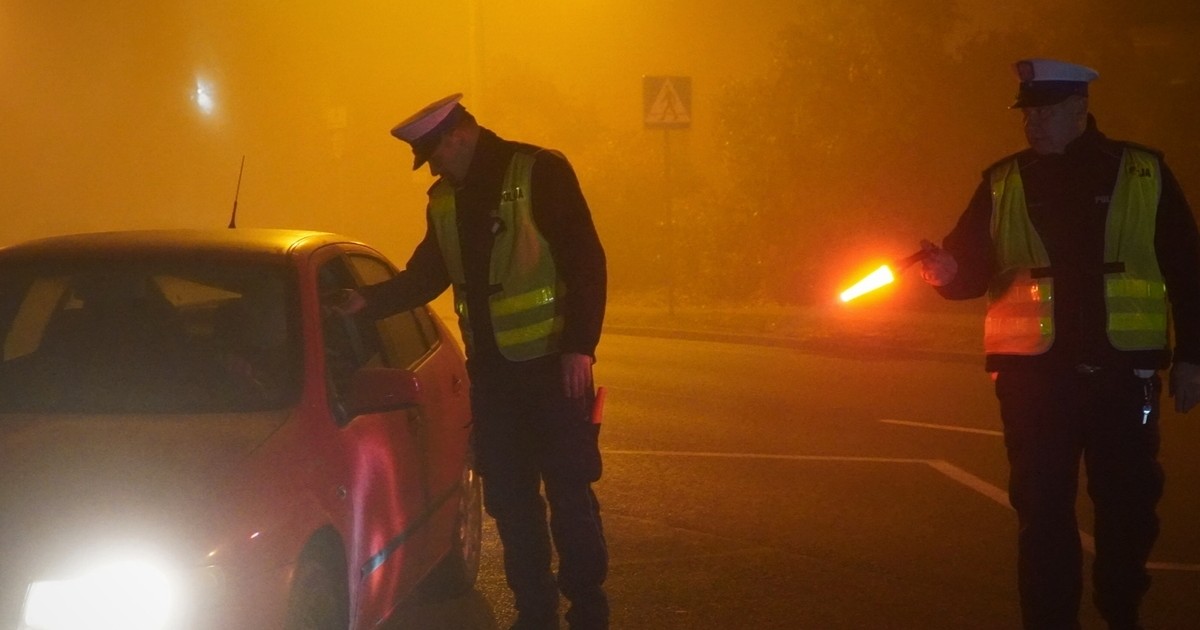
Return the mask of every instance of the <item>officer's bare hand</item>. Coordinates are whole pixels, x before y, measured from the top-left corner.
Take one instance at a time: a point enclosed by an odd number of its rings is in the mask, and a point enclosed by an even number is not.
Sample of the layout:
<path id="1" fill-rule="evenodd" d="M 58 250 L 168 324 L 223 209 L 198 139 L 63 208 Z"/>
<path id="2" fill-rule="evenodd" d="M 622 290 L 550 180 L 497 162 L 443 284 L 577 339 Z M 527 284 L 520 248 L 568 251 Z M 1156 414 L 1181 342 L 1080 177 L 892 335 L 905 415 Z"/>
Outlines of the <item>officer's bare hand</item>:
<path id="1" fill-rule="evenodd" d="M 1200 400 L 1200 365 L 1184 362 L 1176 362 L 1171 371 L 1170 391 L 1175 401 L 1175 410 L 1180 413 L 1185 413 L 1191 410 Z"/>
<path id="2" fill-rule="evenodd" d="M 564 390 L 564 394 L 569 398 L 579 398 L 591 392 L 593 388 L 593 381 L 592 368 L 593 358 L 587 355 L 576 353 L 563 353 L 561 357 Z"/>
<path id="3" fill-rule="evenodd" d="M 958 268 L 957 261 L 950 253 L 940 248 L 928 240 L 921 240 L 921 249 L 927 254 L 922 261 L 921 277 L 924 281 L 933 286 L 943 286 L 950 283 L 957 274 Z"/>

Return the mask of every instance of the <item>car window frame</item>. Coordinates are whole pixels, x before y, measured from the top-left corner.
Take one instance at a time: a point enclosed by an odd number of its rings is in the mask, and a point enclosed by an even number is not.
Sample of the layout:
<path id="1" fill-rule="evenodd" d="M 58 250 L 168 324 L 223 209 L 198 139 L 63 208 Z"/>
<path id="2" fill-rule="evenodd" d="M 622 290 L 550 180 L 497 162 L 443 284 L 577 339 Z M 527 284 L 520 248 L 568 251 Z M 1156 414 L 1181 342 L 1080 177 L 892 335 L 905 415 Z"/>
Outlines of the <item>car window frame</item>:
<path id="1" fill-rule="evenodd" d="M 316 328 L 320 337 L 316 345 L 320 347 L 322 358 L 320 362 L 324 395 L 333 418 L 339 427 L 344 427 L 353 419 L 336 384 L 331 380 L 335 375 L 331 373 L 328 354 L 326 322 L 326 301 L 336 297 L 328 294 L 321 285 L 323 267 L 336 261 L 348 275 L 354 286 L 334 288 L 334 291 L 348 288 L 359 289 L 367 285 L 362 275 L 351 261 L 352 256 L 361 256 L 379 263 L 393 277 L 399 273 L 396 267 L 385 255 L 360 243 L 348 242 L 324 244 L 312 252 L 307 265 L 313 278 L 313 289 L 320 307 L 317 314 L 318 319 Z M 403 312 L 414 314 L 413 326 L 426 343 L 426 351 L 407 366 L 392 365 L 377 325 L 373 327 L 385 368 L 400 369 L 415 373 L 439 351 L 446 341 L 427 303 Z M 428 338 L 431 331 L 434 335 L 433 339 Z"/>

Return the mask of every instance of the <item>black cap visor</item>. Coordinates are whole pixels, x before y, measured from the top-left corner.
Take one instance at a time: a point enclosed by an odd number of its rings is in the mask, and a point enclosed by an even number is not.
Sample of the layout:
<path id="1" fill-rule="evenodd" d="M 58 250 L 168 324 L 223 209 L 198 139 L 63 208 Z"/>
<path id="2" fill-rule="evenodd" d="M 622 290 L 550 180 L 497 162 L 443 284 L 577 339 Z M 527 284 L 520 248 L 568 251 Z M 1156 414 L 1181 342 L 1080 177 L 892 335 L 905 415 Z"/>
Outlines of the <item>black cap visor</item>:
<path id="1" fill-rule="evenodd" d="M 1029 81 L 1021 83 L 1015 102 L 1011 105 L 1010 109 L 1047 106 L 1059 103 L 1074 95 L 1088 96 L 1088 83 L 1076 81 Z"/>

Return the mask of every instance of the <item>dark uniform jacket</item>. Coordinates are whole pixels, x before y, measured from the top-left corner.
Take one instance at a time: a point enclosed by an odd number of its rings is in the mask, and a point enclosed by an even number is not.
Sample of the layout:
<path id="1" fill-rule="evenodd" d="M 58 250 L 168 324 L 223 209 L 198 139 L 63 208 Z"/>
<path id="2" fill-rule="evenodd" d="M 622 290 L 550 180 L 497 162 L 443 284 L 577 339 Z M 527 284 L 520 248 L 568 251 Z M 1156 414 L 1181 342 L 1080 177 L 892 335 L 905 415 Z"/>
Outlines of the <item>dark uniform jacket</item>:
<path id="1" fill-rule="evenodd" d="M 490 256 L 494 239 L 492 213 L 498 208 L 504 176 L 514 151 L 537 152 L 532 175 L 532 212 L 535 224 L 549 245 L 561 281 L 566 285 L 561 351 L 593 355 L 600 336 L 606 301 L 606 258 L 573 168 L 561 155 L 525 144 L 505 140 L 481 127 L 475 152 L 462 185 L 454 191 L 459 233 L 474 346 L 468 360 L 473 372 L 503 367 L 507 363 L 496 346 L 488 305 Z M 427 209 L 427 232 L 401 273 L 389 281 L 363 289 L 369 316 L 379 317 L 420 305 L 437 297 L 451 285 Z"/>
<path id="2" fill-rule="evenodd" d="M 1169 364 L 1169 352 L 1122 352 L 1113 348 L 1107 337 L 1103 271 L 1105 229 L 1109 196 L 1113 193 L 1125 143 L 1104 137 L 1089 114 L 1088 129 L 1061 154 L 1039 155 L 1030 149 L 1017 153 L 1030 219 L 1047 248 L 1054 285 L 1056 339 L 1048 352 L 1037 356 L 988 355 L 987 370 L 1070 367 L 1082 363 L 1100 367 L 1161 368 Z M 1162 162 L 1162 191 L 1156 218 L 1155 244 L 1156 256 L 1167 286 L 1175 336 L 1175 360 L 1200 364 L 1200 247 L 1196 222 L 1175 177 Z M 960 268 L 952 283 L 937 289 L 941 295 L 954 300 L 984 296 L 994 269 L 994 251 L 989 229 L 992 207 L 990 179 L 987 172 L 956 227 L 944 240 L 943 247 L 954 256 Z"/>

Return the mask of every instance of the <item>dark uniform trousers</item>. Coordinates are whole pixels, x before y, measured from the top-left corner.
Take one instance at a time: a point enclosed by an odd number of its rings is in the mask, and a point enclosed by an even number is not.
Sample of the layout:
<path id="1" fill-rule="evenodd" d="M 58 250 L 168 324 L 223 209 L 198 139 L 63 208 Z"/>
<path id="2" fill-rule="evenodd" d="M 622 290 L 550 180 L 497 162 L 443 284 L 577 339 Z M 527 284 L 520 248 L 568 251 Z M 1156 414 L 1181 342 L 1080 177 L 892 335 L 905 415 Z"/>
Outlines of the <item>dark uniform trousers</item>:
<path id="1" fill-rule="evenodd" d="M 601 462 L 598 447 L 599 426 L 591 422 L 592 395 L 572 400 L 564 395 L 559 355 L 505 365 L 497 369 L 472 370 L 472 404 L 475 425 L 474 442 L 483 483 L 485 509 L 494 518 L 502 544 L 506 576 L 518 613 L 518 627 L 557 628 L 558 590 L 571 604 L 566 617 L 572 629 L 608 628 L 609 605 L 603 587 L 607 572 L 608 558 L 597 499 L 590 485 L 601 477 Z M 559 556 L 557 585 L 552 572 L 551 539 Z M 550 515 L 547 528 L 546 501 Z"/>
<path id="2" fill-rule="evenodd" d="M 1155 508 L 1163 489 L 1163 472 L 1157 460 L 1160 441 L 1158 401 L 1161 385 L 1158 375 L 1144 380 L 1127 368 L 1097 369 L 1085 366 L 1055 370 L 1043 369 L 1000 371 L 996 383 L 1010 468 L 1010 501 L 1018 515 L 1018 577 L 1023 623 L 1026 628 L 1076 628 L 1082 589 L 1082 552 L 1075 508 L 1081 456 L 1086 466 L 1088 491 L 1095 513 L 1094 602 L 1112 628 L 1135 628 L 1139 604 L 1150 583 L 1145 565 L 1160 528 Z M 1153 404 L 1148 417 L 1142 412 L 1148 399 Z"/>

